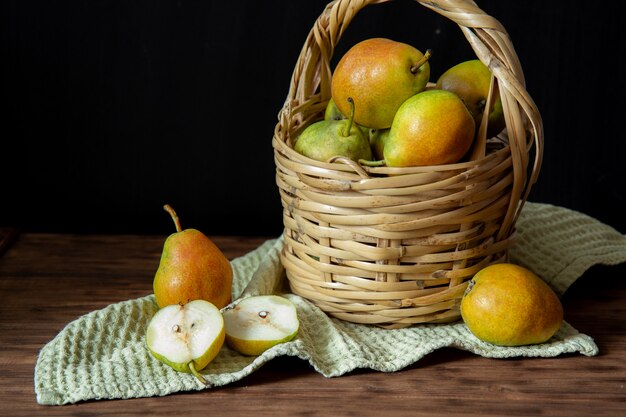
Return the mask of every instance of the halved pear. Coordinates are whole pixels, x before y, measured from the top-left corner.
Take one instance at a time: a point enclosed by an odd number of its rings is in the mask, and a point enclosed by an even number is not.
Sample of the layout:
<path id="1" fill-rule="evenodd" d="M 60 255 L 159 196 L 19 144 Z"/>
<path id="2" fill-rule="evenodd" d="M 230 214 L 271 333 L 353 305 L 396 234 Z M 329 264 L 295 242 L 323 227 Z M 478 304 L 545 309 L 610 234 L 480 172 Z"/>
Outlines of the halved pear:
<path id="1" fill-rule="evenodd" d="M 286 298 L 274 295 L 261 295 L 249 297 L 244 299 L 231 309 L 224 311 L 223 315 L 225 323 L 226 344 L 233 349 L 245 355 L 256 356 L 261 354 L 268 349 L 278 344 L 290 341 L 298 334 L 299 322 L 295 305 Z"/>
<path id="2" fill-rule="evenodd" d="M 218 354 L 225 340 L 225 333 L 224 320 L 220 311 L 216 306 L 206 300 L 194 300 L 181 305 L 175 304 L 166 306 L 157 311 L 149 323 L 146 334 L 146 343 L 149 350 L 157 359 L 170 366 L 177 371 L 191 373 L 195 376 L 205 385 L 206 381 L 199 371 L 206 367 Z"/>

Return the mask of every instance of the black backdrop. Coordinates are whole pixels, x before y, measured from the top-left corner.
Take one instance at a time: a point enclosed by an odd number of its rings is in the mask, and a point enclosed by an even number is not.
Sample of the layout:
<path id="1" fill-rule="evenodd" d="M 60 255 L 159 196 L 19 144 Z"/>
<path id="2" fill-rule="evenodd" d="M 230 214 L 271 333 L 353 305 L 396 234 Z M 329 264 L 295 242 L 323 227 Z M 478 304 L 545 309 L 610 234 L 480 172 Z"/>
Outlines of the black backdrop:
<path id="1" fill-rule="evenodd" d="M 168 202 L 178 211 L 184 227 L 196 227 L 208 234 L 279 235 L 282 229 L 281 208 L 275 182 L 271 141 L 279 110 L 287 94 L 291 74 L 307 34 L 327 1 L 284 0 L 256 1 L 3 0 L 2 5 L 2 119 L 0 165 L 0 226 L 16 226 L 33 231 L 125 233 L 168 233 L 174 227 L 161 205 Z M 527 88 L 542 113 L 545 130 L 544 165 L 529 200 L 560 205 L 587 213 L 626 233 L 625 141 L 624 21 L 619 2 L 589 2 L 561 0 L 535 0 L 523 1 L 477 0 L 478 4 L 507 28 L 525 72 Z M 410 0 L 397 0 L 390 3 L 370 6 L 359 13 L 336 48 L 335 59 L 355 41 L 372 36 L 385 36 L 433 50 L 432 69 L 433 79 L 449 66 L 474 56 L 457 25 Z"/>

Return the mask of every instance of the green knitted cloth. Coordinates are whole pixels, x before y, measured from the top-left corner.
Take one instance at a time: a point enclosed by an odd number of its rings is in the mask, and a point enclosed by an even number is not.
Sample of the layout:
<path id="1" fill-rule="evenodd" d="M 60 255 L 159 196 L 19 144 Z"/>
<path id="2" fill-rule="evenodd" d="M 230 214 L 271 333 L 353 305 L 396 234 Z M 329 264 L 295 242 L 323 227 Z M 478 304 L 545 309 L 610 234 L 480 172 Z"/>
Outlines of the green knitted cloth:
<path id="1" fill-rule="evenodd" d="M 94 399 L 119 399 L 167 395 L 182 391 L 201 390 L 230 383 L 242 379 L 275 357 L 282 355 L 296 356 L 309 362 L 315 370 L 328 377 L 336 377 L 358 368 L 366 368 L 386 372 L 397 371 L 414 363 L 427 354 L 442 347 L 454 347 L 492 358 L 521 357 L 553 357 L 561 354 L 577 352 L 589 356 L 597 355 L 598 348 L 591 337 L 580 333 L 565 321 L 553 339 L 544 344 L 519 347 L 499 347 L 479 341 L 471 334 L 463 323 L 418 325 L 408 328 L 391 330 L 332 319 L 310 303 L 293 294 L 285 294 L 297 307 L 301 326 L 297 339 L 274 347 L 257 357 L 245 357 L 224 346 L 214 361 L 202 371 L 210 385 L 204 386 L 191 374 L 179 373 L 152 357 L 145 346 L 144 336 L 147 325 L 157 308 L 152 295 L 137 299 L 120 302 L 82 316 L 70 323 L 41 350 L 35 367 L 34 380 L 37 401 L 41 404 L 65 404 Z M 568 209 L 545 204 L 527 203 L 517 224 L 518 235 L 515 246 L 510 250 L 511 261 L 528 267 L 543 277 L 560 295 L 593 264 L 615 265 L 626 261 L 626 236 L 590 217 Z M 283 239 L 277 238 L 266 242 L 255 250 L 232 261 L 234 271 L 233 298 L 276 292 L 284 288 L 283 269 L 279 259 Z"/>

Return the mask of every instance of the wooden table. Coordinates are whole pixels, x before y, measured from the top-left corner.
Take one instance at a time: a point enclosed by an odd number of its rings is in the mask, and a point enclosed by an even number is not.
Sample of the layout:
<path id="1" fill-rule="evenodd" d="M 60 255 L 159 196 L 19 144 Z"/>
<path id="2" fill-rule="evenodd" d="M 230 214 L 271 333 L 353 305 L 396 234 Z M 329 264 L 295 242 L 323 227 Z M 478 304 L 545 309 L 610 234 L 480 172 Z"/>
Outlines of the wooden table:
<path id="1" fill-rule="evenodd" d="M 563 297 L 567 320 L 580 331 L 593 336 L 600 349 L 599 357 L 568 355 L 547 359 L 487 359 L 456 349 L 444 349 L 434 352 L 406 369 L 392 374 L 361 370 L 340 377 L 328 379 L 315 372 L 307 362 L 294 358 L 277 358 L 243 380 L 217 389 L 141 399 L 92 401 L 66 406 L 42 406 L 37 404 L 34 391 L 33 372 L 39 350 L 71 321 L 86 313 L 120 301 L 151 294 L 152 278 L 158 264 L 164 236 L 74 235 L 22 233 L 11 241 L 6 229 L 0 229 L 7 243 L 0 264 L 0 415 L 29 416 L 103 415 L 144 416 L 186 415 L 263 416 L 334 416 L 343 415 L 366 416 L 488 416 L 492 415 L 521 416 L 626 416 L 626 265 L 592 267 Z M 267 237 L 211 237 L 230 259 L 256 248 Z"/>

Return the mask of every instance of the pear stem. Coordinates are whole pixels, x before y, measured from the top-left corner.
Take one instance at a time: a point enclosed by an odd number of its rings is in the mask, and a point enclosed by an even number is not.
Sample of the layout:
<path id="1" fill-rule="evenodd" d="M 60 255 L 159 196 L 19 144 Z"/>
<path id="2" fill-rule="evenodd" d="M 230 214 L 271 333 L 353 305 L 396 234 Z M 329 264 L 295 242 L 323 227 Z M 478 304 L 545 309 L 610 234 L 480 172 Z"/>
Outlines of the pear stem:
<path id="1" fill-rule="evenodd" d="M 350 97 L 348 97 L 347 100 L 350 105 L 350 115 L 348 121 L 347 131 L 344 130 L 343 134 L 344 138 L 350 136 L 350 132 L 352 127 L 355 113 L 355 107 L 354 100 Z"/>
<path id="2" fill-rule="evenodd" d="M 432 50 L 428 49 L 420 60 L 414 65 L 410 68 L 410 70 L 412 74 L 416 74 L 420 67 L 422 67 L 430 58 L 432 54 Z"/>
<path id="3" fill-rule="evenodd" d="M 372 161 L 363 159 L 359 159 L 358 163 L 359 162 L 362 166 L 363 165 L 370 167 L 378 167 L 387 165 L 385 159 Z"/>
<path id="4" fill-rule="evenodd" d="M 196 370 L 193 361 L 189 362 L 188 366 L 191 372 L 202 384 L 207 385 L 208 383 L 204 377 Z"/>
<path id="5" fill-rule="evenodd" d="M 165 204 L 163 207 L 165 211 L 169 213 L 173 220 L 175 224 L 176 230 L 177 232 L 181 232 L 182 230 L 179 218 L 174 210 L 169 204 Z"/>

